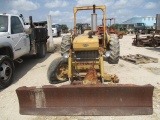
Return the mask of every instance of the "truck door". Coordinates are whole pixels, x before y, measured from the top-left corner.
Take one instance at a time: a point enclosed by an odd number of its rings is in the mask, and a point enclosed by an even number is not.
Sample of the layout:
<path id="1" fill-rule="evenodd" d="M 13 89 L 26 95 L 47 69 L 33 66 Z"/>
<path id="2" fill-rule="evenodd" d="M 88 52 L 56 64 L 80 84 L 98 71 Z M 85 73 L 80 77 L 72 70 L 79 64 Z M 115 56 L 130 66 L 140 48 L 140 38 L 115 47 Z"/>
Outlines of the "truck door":
<path id="1" fill-rule="evenodd" d="M 14 44 L 13 48 L 15 53 L 15 58 L 21 57 L 23 55 L 29 53 L 30 48 L 30 44 L 29 37 L 24 31 L 24 29 L 22 23 L 19 18 L 20 17 L 15 16 L 11 16 L 11 38 Z"/>

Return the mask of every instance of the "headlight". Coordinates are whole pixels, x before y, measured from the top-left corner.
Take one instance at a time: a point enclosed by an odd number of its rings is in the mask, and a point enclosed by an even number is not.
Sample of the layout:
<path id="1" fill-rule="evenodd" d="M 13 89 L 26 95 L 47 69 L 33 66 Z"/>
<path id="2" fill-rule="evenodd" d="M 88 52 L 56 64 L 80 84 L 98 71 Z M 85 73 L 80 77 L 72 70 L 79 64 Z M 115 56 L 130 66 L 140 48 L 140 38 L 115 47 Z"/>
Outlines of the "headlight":
<path id="1" fill-rule="evenodd" d="M 64 53 L 63 56 L 64 58 L 68 58 L 69 56 L 69 54 L 68 53 Z"/>
<path id="2" fill-rule="evenodd" d="M 109 57 L 111 53 L 110 51 L 107 51 L 105 54 L 106 57 Z"/>

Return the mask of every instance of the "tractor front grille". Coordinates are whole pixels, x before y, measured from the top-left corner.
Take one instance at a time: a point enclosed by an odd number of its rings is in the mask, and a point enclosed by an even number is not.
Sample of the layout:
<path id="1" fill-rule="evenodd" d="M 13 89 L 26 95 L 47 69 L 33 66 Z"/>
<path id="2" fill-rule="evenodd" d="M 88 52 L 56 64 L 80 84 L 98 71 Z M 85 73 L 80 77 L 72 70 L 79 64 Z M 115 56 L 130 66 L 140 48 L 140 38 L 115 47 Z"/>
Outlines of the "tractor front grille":
<path id="1" fill-rule="evenodd" d="M 75 54 L 75 59 L 78 60 L 98 60 L 99 56 L 99 54 L 97 50 L 93 50 L 95 51 L 76 51 Z"/>

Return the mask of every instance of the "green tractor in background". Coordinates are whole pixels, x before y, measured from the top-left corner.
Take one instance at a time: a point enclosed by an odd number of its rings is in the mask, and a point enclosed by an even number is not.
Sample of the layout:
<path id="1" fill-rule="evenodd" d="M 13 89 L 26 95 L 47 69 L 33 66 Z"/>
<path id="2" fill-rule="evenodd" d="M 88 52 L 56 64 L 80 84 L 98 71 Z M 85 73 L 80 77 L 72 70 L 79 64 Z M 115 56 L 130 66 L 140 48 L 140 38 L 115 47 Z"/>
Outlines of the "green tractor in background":
<path id="1" fill-rule="evenodd" d="M 83 34 L 85 30 L 91 30 L 91 27 L 89 23 L 78 23 L 77 22 L 76 27 L 78 34 Z"/>
<path id="2" fill-rule="evenodd" d="M 108 27 L 109 31 L 113 31 L 118 35 L 119 39 L 122 39 L 124 34 L 125 36 L 128 32 L 128 31 L 125 25 L 121 24 L 112 24 L 112 25 Z"/>

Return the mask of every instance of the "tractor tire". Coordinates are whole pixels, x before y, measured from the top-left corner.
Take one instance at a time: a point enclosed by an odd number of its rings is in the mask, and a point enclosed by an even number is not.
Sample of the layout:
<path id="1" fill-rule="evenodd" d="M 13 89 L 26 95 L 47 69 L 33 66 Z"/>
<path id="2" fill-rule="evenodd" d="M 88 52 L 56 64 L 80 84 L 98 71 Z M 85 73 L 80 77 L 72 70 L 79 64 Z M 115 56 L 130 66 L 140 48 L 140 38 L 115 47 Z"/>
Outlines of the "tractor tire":
<path id="1" fill-rule="evenodd" d="M 5 88 L 9 86 L 12 82 L 13 81 L 14 69 L 14 64 L 10 57 L 9 57 L 5 55 L 1 55 L 0 58 L 0 88 Z"/>
<path id="2" fill-rule="evenodd" d="M 47 74 L 48 79 L 51 84 L 56 84 L 61 83 L 67 81 L 68 81 L 68 59 L 65 59 L 64 57 L 60 57 L 58 58 L 54 60 L 53 60 L 48 69 Z"/>
<path id="3" fill-rule="evenodd" d="M 37 46 L 37 52 L 36 57 L 39 58 L 44 58 L 46 56 L 47 48 L 46 43 L 44 42 L 42 43 L 38 43 Z"/>
<path id="4" fill-rule="evenodd" d="M 63 36 L 61 44 L 61 55 L 64 56 L 62 55 L 69 52 L 71 46 L 70 35 L 65 35 L 67 36 Z"/>
<path id="5" fill-rule="evenodd" d="M 110 51 L 110 55 L 108 59 L 108 63 L 111 64 L 118 64 L 119 60 L 120 50 L 120 46 L 118 36 L 115 34 L 110 34 L 110 41 L 108 45 L 108 50 Z"/>

